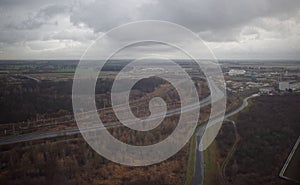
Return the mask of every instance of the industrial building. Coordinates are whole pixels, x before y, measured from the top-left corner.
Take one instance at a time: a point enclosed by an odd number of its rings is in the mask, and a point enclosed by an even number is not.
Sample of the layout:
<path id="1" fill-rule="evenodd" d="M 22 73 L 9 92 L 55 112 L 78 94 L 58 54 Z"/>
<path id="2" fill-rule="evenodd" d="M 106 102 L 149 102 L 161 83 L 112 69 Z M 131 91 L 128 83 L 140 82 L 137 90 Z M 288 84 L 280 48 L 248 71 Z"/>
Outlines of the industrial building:
<path id="1" fill-rule="evenodd" d="M 246 71 L 245 70 L 235 69 L 230 69 L 230 71 L 228 73 L 229 76 L 236 76 L 241 75 L 245 75 Z"/>
<path id="2" fill-rule="evenodd" d="M 261 87 L 263 88 L 259 88 L 259 93 L 261 94 L 265 94 L 272 95 L 275 91 L 274 87 Z"/>
<path id="3" fill-rule="evenodd" d="M 300 82 L 296 82 L 290 83 L 292 82 L 283 81 L 285 82 L 279 82 L 279 90 L 282 91 L 292 90 L 294 91 L 300 89 Z"/>
<path id="4" fill-rule="evenodd" d="M 279 90 L 282 91 L 286 91 L 290 89 L 290 83 L 288 82 L 279 82 Z"/>

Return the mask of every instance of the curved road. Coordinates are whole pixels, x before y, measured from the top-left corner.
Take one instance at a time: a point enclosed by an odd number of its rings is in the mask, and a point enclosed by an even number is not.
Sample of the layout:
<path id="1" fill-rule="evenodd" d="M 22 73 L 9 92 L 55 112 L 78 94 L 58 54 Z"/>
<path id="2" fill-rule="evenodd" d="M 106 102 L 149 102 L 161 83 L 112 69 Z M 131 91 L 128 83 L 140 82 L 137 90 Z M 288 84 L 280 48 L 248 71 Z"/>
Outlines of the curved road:
<path id="1" fill-rule="evenodd" d="M 55 131 L 35 132 L 34 133 L 24 134 L 13 136 L 11 136 L 0 138 L 0 145 L 10 144 L 35 140 L 51 138 L 76 134 L 80 133 L 80 130 L 77 128 L 73 128 L 71 129 L 61 130 Z M 202 107 L 210 104 L 211 100 L 210 95 L 199 102 L 179 108 L 170 110 L 166 112 L 166 117 L 169 117 L 177 114 L 184 113 L 199 107 L 199 105 Z M 122 124 L 118 122 L 113 122 L 115 123 L 104 124 L 104 127 L 87 127 L 85 131 L 89 131 L 91 129 L 105 129 L 120 126 L 122 126 Z M 151 119 L 156 119 L 164 115 L 165 114 L 156 114 L 152 116 L 151 115 Z M 128 124 L 135 123 L 136 120 L 127 120 L 124 124 Z"/>
<path id="2" fill-rule="evenodd" d="M 196 146 L 195 155 L 194 172 L 192 185 L 202 185 L 204 180 L 204 155 L 203 151 L 199 150 L 200 146 L 200 142 L 206 128 L 207 124 L 202 124 L 204 125 L 201 125 L 197 132 L 196 137 Z M 248 106 L 248 99 L 258 96 L 258 94 L 254 94 L 244 99 L 242 105 L 233 111 L 229 113 L 224 116 L 224 119 L 226 119 L 236 114 L 241 111 L 246 107 Z M 212 119 L 212 124 L 211 126 L 219 122 L 220 121 L 224 121 L 219 118 L 219 117 Z"/>
<path id="3" fill-rule="evenodd" d="M 54 131 L 38 132 L 27 134 L 25 134 L 0 138 L 0 145 L 4 145 L 35 140 L 51 138 L 62 136 L 66 136 L 80 133 L 80 130 L 77 128 L 73 128 L 71 129 Z M 193 185 L 202 185 L 204 176 L 204 158 L 203 151 L 199 151 L 199 145 L 203 134 L 207 125 L 205 124 L 198 129 L 196 136 L 197 137 L 196 142 L 196 146 L 195 154 L 196 156 L 195 161 L 193 181 Z M 187 112 L 194 109 L 199 107 L 203 107 L 211 104 L 211 97 L 209 96 L 199 102 L 183 107 L 175 109 L 170 110 L 166 112 L 166 117 L 182 113 Z M 247 99 L 257 96 L 257 94 L 248 97 L 243 100 L 243 104 L 231 113 L 225 115 L 225 119 L 239 112 L 249 105 L 248 104 Z M 93 127 L 91 128 L 87 127 L 85 131 L 89 131 L 91 129 L 105 129 L 119 126 L 123 126 L 118 121 L 113 123 L 105 124 L 101 127 Z M 214 91 L 216 97 L 222 97 L 222 92 L 217 88 L 213 85 L 211 89 Z M 212 120 L 213 124 L 217 123 L 222 120 L 218 117 Z M 162 116 L 164 114 L 156 114 L 150 117 L 154 119 Z M 125 124 L 130 124 L 136 120 L 127 120 Z M 215 100 L 218 101 L 218 99 Z"/>

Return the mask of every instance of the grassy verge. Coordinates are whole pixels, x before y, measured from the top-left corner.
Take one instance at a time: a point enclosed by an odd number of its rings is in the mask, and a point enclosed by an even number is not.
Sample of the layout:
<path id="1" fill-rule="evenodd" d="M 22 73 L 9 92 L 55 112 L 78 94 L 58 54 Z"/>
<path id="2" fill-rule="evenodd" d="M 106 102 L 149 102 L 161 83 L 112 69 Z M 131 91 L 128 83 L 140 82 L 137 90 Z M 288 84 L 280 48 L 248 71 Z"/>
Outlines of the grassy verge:
<path id="1" fill-rule="evenodd" d="M 196 143 L 196 135 L 200 126 L 207 123 L 207 121 L 203 121 L 205 122 L 198 122 L 197 126 L 193 135 L 190 142 L 191 142 L 189 152 L 189 156 L 187 168 L 186 178 L 183 184 L 186 185 L 191 185 L 192 183 L 194 172 L 194 166 L 196 155 L 195 157 Z"/>
<path id="2" fill-rule="evenodd" d="M 204 185 L 215 185 L 219 184 L 219 166 L 217 160 L 217 146 L 215 140 L 204 152 L 205 165 L 204 166 Z"/>
<path id="3" fill-rule="evenodd" d="M 196 155 L 195 157 L 196 141 L 196 135 L 195 133 L 192 137 L 190 145 L 189 156 L 187 168 L 186 177 L 184 184 L 184 185 L 188 185 L 192 184 L 192 181 L 194 173 L 194 163 L 195 159 Z"/>
<path id="4" fill-rule="evenodd" d="M 215 141 L 209 147 L 209 148 L 204 151 L 205 170 L 204 171 L 204 185 L 208 185 L 212 184 L 214 185 L 219 184 L 219 177 L 220 179 L 219 171 L 219 167 L 217 159 L 217 147 Z M 205 122 L 201 122 L 203 123 L 198 123 L 197 127 L 193 136 L 192 136 L 189 153 L 189 157 L 188 162 L 185 182 L 182 184 L 187 185 L 193 184 L 192 183 L 194 172 L 195 150 L 196 146 L 196 134 L 200 126 L 201 125 L 207 123 Z M 227 114 L 235 110 L 243 104 L 243 99 L 245 98 L 240 98 L 237 104 L 225 113 Z M 250 106 L 252 104 L 251 99 L 248 100 Z M 232 117 L 236 116 L 237 115 L 233 115 Z"/>
<path id="5" fill-rule="evenodd" d="M 248 106 L 247 106 L 242 110 L 238 113 L 234 115 L 232 115 L 232 116 L 227 119 L 229 119 L 233 121 L 237 122 L 237 118 L 239 114 L 243 112 L 247 112 L 249 109 L 253 104 L 253 98 L 251 98 L 247 100 L 248 104 Z M 240 103 L 239 107 L 241 105 Z"/>
<path id="6" fill-rule="evenodd" d="M 228 114 L 234 111 L 238 108 L 243 104 L 243 98 L 239 98 L 238 101 L 238 103 L 234 106 L 228 110 L 226 110 L 226 114 Z"/>

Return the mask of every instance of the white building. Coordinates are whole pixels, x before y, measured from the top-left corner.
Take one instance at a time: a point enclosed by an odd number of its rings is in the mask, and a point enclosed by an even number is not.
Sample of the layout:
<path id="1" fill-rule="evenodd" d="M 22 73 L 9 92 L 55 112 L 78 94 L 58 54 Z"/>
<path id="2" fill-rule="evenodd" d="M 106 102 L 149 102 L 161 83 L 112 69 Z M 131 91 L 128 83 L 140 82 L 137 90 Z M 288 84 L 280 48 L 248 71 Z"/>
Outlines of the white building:
<path id="1" fill-rule="evenodd" d="M 290 89 L 292 89 L 294 91 L 300 89 L 300 82 L 296 82 L 298 83 L 291 83 L 290 85 Z"/>
<path id="2" fill-rule="evenodd" d="M 274 87 L 263 87 L 259 89 L 260 94 L 272 94 L 274 91 L 275 93 L 275 91 Z"/>
<path id="3" fill-rule="evenodd" d="M 290 89 L 290 83 L 288 82 L 279 82 L 279 90 L 281 91 L 285 91 Z"/>
<path id="4" fill-rule="evenodd" d="M 234 69 L 230 69 L 229 73 L 228 71 L 229 76 L 230 76 L 245 75 L 246 71 L 244 70 Z"/>

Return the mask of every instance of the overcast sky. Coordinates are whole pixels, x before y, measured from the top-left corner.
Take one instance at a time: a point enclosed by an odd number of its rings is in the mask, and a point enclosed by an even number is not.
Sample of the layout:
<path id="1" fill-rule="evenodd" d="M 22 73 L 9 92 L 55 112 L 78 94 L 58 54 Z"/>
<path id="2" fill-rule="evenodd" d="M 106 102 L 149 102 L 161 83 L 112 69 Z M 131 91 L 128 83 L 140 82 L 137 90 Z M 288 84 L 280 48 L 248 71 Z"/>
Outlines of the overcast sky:
<path id="1" fill-rule="evenodd" d="M 300 59 L 300 0 L 174 0 L 58 0 L 0 0 L 0 59 L 79 59 L 88 46 L 98 37 L 110 29 L 131 21 L 155 19 L 169 21 L 185 26 L 200 36 L 207 44 L 218 58 L 223 59 Z"/>

